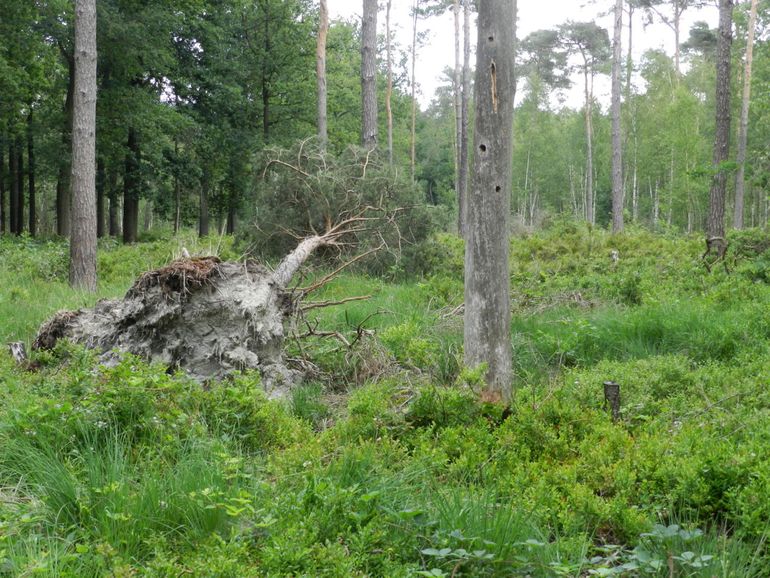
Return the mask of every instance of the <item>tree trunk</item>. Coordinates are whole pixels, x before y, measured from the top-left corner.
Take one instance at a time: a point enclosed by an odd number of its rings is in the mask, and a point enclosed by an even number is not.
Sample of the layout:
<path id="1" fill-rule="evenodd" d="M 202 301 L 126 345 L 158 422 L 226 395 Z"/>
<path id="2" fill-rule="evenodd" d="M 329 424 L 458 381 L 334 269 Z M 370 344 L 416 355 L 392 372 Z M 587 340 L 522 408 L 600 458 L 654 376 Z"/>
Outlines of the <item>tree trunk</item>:
<path id="1" fill-rule="evenodd" d="M 614 14 L 613 54 L 612 69 L 612 196 L 612 229 L 614 233 L 621 233 L 624 228 L 623 210 L 624 200 L 622 165 L 621 105 L 621 67 L 622 53 L 621 40 L 622 28 L 623 0 L 616 0 Z"/>
<path id="2" fill-rule="evenodd" d="M 108 214 L 109 226 L 109 235 L 112 237 L 117 237 L 121 235 L 120 226 L 120 222 L 118 180 L 118 172 L 115 167 L 114 163 L 110 163 L 108 196 L 109 198 L 109 210 Z"/>
<path id="3" fill-rule="evenodd" d="M 413 0 L 412 19 L 413 19 L 412 34 L 412 49 L 411 72 L 411 134 L 410 169 L 412 181 L 415 182 L 416 170 L 416 110 L 417 106 L 416 101 L 416 76 L 415 72 L 416 66 L 417 44 L 417 30 L 418 16 L 419 0 Z"/>
<path id="4" fill-rule="evenodd" d="M 713 165 L 715 172 L 710 189 L 709 212 L 706 231 L 707 251 L 716 250 L 718 256 L 723 258 L 726 247 L 724 222 L 727 172 L 721 165 L 728 160 L 729 152 L 730 126 L 730 78 L 731 66 L 730 55 L 732 39 L 732 22 L 733 0 L 719 0 L 719 32 L 717 52 L 716 107 L 716 124 L 713 154 Z"/>
<path id="5" fill-rule="evenodd" d="M 745 57 L 741 110 L 739 129 L 737 159 L 737 168 L 735 190 L 734 223 L 734 228 L 742 229 L 744 225 L 745 168 L 747 145 L 749 112 L 751 91 L 753 48 L 757 15 L 758 0 L 752 0 L 748 28 L 748 33 Z"/>
<path id="6" fill-rule="evenodd" d="M 269 2 L 261 3 L 264 7 L 265 12 L 263 25 L 264 45 L 264 54 L 262 58 L 262 84 L 261 88 L 262 104 L 262 118 L 264 142 L 268 143 L 270 139 L 270 124 L 271 120 L 270 113 L 270 99 L 271 95 L 270 88 L 271 75 L 269 69 L 270 56 L 272 51 L 270 31 L 270 26 L 271 22 L 269 10 Z"/>
<path id="7" fill-rule="evenodd" d="M 70 236 L 71 216 L 71 184 L 69 179 L 70 175 L 71 151 L 72 111 L 74 94 L 75 70 L 74 56 L 65 54 L 68 65 L 68 88 L 64 107 L 65 125 L 62 130 L 61 155 L 59 162 L 59 171 L 57 180 L 56 199 L 57 231 L 58 236 L 66 237 Z"/>
<path id="8" fill-rule="evenodd" d="M 628 104 L 630 98 L 633 68 L 633 21 L 634 7 L 633 0 L 627 0 L 628 4 L 629 23 L 628 26 L 628 42 L 626 62 L 626 78 L 625 85 L 626 103 Z"/>
<path id="9" fill-rule="evenodd" d="M 460 163 L 462 132 L 462 71 L 461 48 L 461 34 L 460 30 L 461 14 L 460 16 L 461 5 L 460 0 L 454 0 L 453 4 L 455 65 L 453 77 L 454 102 L 455 122 L 455 145 L 454 149 L 455 163 L 455 190 L 458 200 L 458 208 L 462 206 L 462 202 L 460 196 Z M 462 236 L 462 220 L 460 216 L 462 211 L 458 209 L 458 232 Z"/>
<path id="10" fill-rule="evenodd" d="M 128 130 L 128 137 L 125 161 L 123 202 L 123 243 L 136 243 L 138 235 L 140 174 L 140 149 L 135 128 L 131 126 Z"/>
<path id="11" fill-rule="evenodd" d="M 229 235 L 234 235 L 236 228 L 236 210 L 235 193 L 231 191 L 228 207 L 226 223 L 226 233 Z"/>
<path id="12" fill-rule="evenodd" d="M 18 218 L 18 206 L 20 193 L 19 160 L 16 148 L 16 142 L 15 137 L 11 136 L 9 147 L 9 171 L 10 191 L 9 214 L 9 230 L 11 234 L 20 234 L 17 218 Z"/>
<path id="13" fill-rule="evenodd" d="M 387 76 L 386 97 L 385 101 L 387 124 L 387 139 L 388 157 L 389 165 L 393 165 L 393 127 L 392 104 L 392 91 L 393 87 L 392 72 L 392 63 L 391 28 L 390 24 L 391 20 L 391 7 L 392 1 L 388 0 L 386 7 L 386 30 Z"/>
<path id="14" fill-rule="evenodd" d="M 24 158 L 23 154 L 25 146 L 22 135 L 18 135 L 16 142 L 16 153 L 18 157 L 17 166 L 18 192 L 16 208 L 16 225 L 17 227 L 16 234 L 21 235 L 24 230 L 24 178 L 25 174 L 24 165 Z"/>
<path id="15" fill-rule="evenodd" d="M 95 171 L 96 117 L 96 64 L 97 60 L 96 43 L 96 0 L 75 0 L 75 87 L 73 105 L 72 156 L 72 215 L 69 280 L 71 287 L 92 292 L 97 288 L 96 254 L 97 242 Z"/>
<path id="16" fill-rule="evenodd" d="M 181 188 L 179 180 L 179 149 L 178 142 L 175 138 L 174 146 L 175 152 L 174 183 L 174 218 L 173 235 L 178 235 L 181 224 Z"/>
<path id="17" fill-rule="evenodd" d="M 595 223 L 593 192 L 593 143 L 592 106 L 592 98 L 591 89 L 589 85 L 589 65 L 587 60 L 584 56 L 584 61 L 585 65 L 584 74 L 585 118 L 586 142 L 586 201 L 585 205 L 586 211 L 586 219 L 589 224 Z"/>
<path id="18" fill-rule="evenodd" d="M 329 26 L 328 15 L 327 0 L 320 0 L 320 17 L 316 50 L 316 64 L 318 101 L 317 106 L 319 144 L 324 151 L 328 141 L 327 114 L 327 94 L 326 71 L 326 49 L 328 30 Z"/>
<path id="19" fill-rule="evenodd" d="M 200 195 L 199 222 L 199 237 L 204 237 L 209 235 L 209 224 L 210 220 L 208 199 L 210 186 L 210 172 L 204 167 L 200 185 L 201 186 Z"/>
<path id="20" fill-rule="evenodd" d="M 474 169 L 468 206 L 465 261 L 465 314 L 464 334 L 465 364 L 470 367 L 485 363 L 487 367 L 486 383 L 488 388 L 486 398 L 508 402 L 511 398 L 512 362 L 510 327 L 510 299 L 508 217 L 510 205 L 512 158 L 513 72 L 514 13 L 510 0 L 488 0 L 479 4 L 476 79 L 476 108 L 474 142 Z"/>
<path id="21" fill-rule="evenodd" d="M 681 77 L 681 67 L 680 62 L 681 58 L 680 39 L 680 35 L 681 13 L 677 4 L 675 5 L 674 12 L 675 12 L 673 25 L 675 38 L 675 48 L 674 57 L 677 82 Z"/>
<path id="22" fill-rule="evenodd" d="M 470 68 L 470 51 L 471 47 L 470 28 L 470 0 L 464 0 L 463 13 L 463 36 L 464 40 L 463 55 L 463 66 L 461 114 L 462 118 L 461 126 L 459 172 L 458 178 L 459 186 L 458 193 L 459 215 L 459 234 L 464 237 L 465 233 L 467 217 L 467 197 L 469 161 L 468 147 L 469 135 L 469 107 L 471 87 Z"/>
<path id="23" fill-rule="evenodd" d="M 101 156 L 97 161 L 96 186 L 96 230 L 97 238 L 102 238 L 105 234 L 105 200 L 106 172 L 104 160 Z"/>
<path id="24" fill-rule="evenodd" d="M 32 237 L 36 237 L 37 229 L 36 198 L 36 184 L 35 175 L 36 169 L 33 124 L 33 118 L 31 110 L 27 120 L 27 147 L 28 159 L 27 163 L 28 169 L 28 201 L 29 205 L 28 216 L 28 226 L 29 232 Z"/>
<path id="25" fill-rule="evenodd" d="M 362 145 L 369 149 L 375 148 L 377 141 L 377 97 L 376 86 L 377 24 L 377 0 L 363 0 L 362 38 L 361 49 L 361 75 L 362 97 Z"/>
<path id="26" fill-rule="evenodd" d="M 4 162 L 5 154 L 4 138 L 0 137 L 0 234 L 5 234 L 7 230 L 6 227 L 6 188 L 5 184 L 6 180 L 5 166 Z"/>

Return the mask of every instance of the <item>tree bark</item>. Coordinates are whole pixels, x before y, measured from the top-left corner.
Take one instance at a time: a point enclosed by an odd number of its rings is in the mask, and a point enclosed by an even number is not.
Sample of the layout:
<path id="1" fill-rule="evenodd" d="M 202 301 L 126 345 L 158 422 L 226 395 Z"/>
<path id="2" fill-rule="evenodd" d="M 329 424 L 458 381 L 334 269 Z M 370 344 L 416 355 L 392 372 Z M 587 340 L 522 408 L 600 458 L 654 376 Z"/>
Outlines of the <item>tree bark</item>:
<path id="1" fill-rule="evenodd" d="M 96 257 L 96 165 L 95 152 L 96 134 L 96 64 L 97 60 L 96 43 L 96 0 L 75 0 L 75 87 L 73 103 L 72 156 L 72 215 L 69 280 L 71 287 L 94 292 L 97 286 Z"/>
<path id="2" fill-rule="evenodd" d="M 127 244 L 137 242 L 139 210 L 140 168 L 140 157 L 141 153 L 135 128 L 131 126 L 128 130 L 127 148 L 125 162 L 123 204 L 123 242 Z"/>
<path id="3" fill-rule="evenodd" d="M 624 206 L 622 159 L 621 108 L 621 70 L 622 50 L 621 43 L 623 4 L 624 0 L 615 0 L 613 44 L 612 79 L 612 211 L 612 228 L 614 233 L 621 233 L 624 228 L 623 206 Z"/>
<path id="4" fill-rule="evenodd" d="M 717 50 L 716 113 L 715 136 L 713 154 L 713 167 L 715 171 L 710 189 L 709 212 L 706 231 L 707 253 L 713 249 L 722 257 L 726 248 L 724 221 L 727 173 L 721 165 L 728 159 L 729 153 L 730 125 L 730 82 L 731 64 L 730 55 L 732 39 L 732 22 L 733 0 L 719 0 L 719 33 Z"/>
<path id="5" fill-rule="evenodd" d="M 738 166 L 736 175 L 734 217 L 734 229 L 742 229 L 744 225 L 745 169 L 747 146 L 749 113 L 751 92 L 753 49 L 757 15 L 758 0 L 752 0 L 751 3 L 744 68 L 740 123 L 737 147 L 738 146 L 736 161 Z"/>
<path id="6" fill-rule="evenodd" d="M 321 148 L 325 151 L 328 141 L 327 112 L 327 94 L 326 71 L 326 49 L 328 30 L 329 26 L 328 15 L 327 0 L 320 0 L 320 17 L 316 50 L 317 96 L 318 135 Z"/>
<path id="7" fill-rule="evenodd" d="M 362 145 L 369 149 L 376 147 L 378 134 L 377 125 L 376 61 L 377 47 L 377 0 L 363 0 L 362 38 L 361 49 L 361 75 L 362 97 Z"/>
<path id="8" fill-rule="evenodd" d="M 65 54 L 68 66 L 68 86 L 64 109 L 65 123 L 62 131 L 61 156 L 59 163 L 59 171 L 57 181 L 56 199 L 57 231 L 58 236 L 66 237 L 70 236 L 71 216 L 71 185 L 70 181 L 72 116 L 75 76 L 75 64 L 73 55 Z"/>
<path id="9" fill-rule="evenodd" d="M 31 110 L 27 119 L 27 148 L 28 158 L 27 162 L 28 178 L 28 225 L 29 233 L 32 237 L 36 237 L 37 227 L 36 200 L 36 185 L 35 174 L 36 170 L 35 155 L 34 138 L 33 115 Z"/>
<path id="10" fill-rule="evenodd" d="M 102 238 L 105 234 L 105 200 L 106 172 L 104 159 L 100 157 L 97 161 L 96 186 L 96 230 L 97 238 Z"/>
<path id="11" fill-rule="evenodd" d="M 510 206 L 512 159 L 513 74 L 514 13 L 510 0 L 488 0 L 479 4 L 476 79 L 476 108 L 474 142 L 474 168 L 468 206 L 465 261 L 465 309 L 464 338 L 465 364 L 470 367 L 485 363 L 487 367 L 485 398 L 509 402 L 511 397 L 512 359 L 510 328 L 510 299 L 508 217 Z"/>

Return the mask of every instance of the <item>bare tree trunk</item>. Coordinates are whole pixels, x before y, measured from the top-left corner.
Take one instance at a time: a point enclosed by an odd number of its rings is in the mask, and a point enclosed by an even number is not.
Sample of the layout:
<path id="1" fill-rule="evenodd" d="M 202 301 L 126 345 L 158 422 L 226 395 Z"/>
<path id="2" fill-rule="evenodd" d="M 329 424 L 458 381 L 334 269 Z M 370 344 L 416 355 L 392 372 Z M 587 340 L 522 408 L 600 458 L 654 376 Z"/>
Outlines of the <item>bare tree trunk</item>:
<path id="1" fill-rule="evenodd" d="M 613 233 L 621 233 L 624 227 L 623 210 L 624 201 L 622 160 L 621 109 L 621 67 L 622 51 L 621 42 L 622 26 L 623 0 L 616 0 L 614 14 L 615 19 L 613 41 L 612 84 L 612 211 Z"/>
<path id="2" fill-rule="evenodd" d="M 109 223 L 108 230 L 110 237 L 116 237 L 121 235 L 120 231 L 118 177 L 118 173 L 113 163 L 110 163 L 108 196 L 109 198 L 109 206 L 108 219 Z"/>
<path id="3" fill-rule="evenodd" d="M 28 181 L 28 204 L 29 208 L 28 215 L 28 226 L 29 232 L 32 237 L 36 237 L 37 227 L 36 200 L 36 170 L 33 119 L 31 109 L 27 119 L 27 151 L 28 155 L 27 159 Z"/>
<path id="4" fill-rule="evenodd" d="M 199 237 L 206 237 L 209 233 L 209 221 L 210 223 L 208 198 L 210 189 L 210 181 L 211 179 L 210 172 L 204 167 L 201 181 L 199 217 Z"/>
<path id="5" fill-rule="evenodd" d="M 474 167 L 471 193 L 468 204 L 465 262 L 465 318 L 464 330 L 465 364 L 470 367 L 487 363 L 487 395 L 489 399 L 510 402 L 512 382 L 512 358 L 510 328 L 510 299 L 508 219 L 510 208 L 512 158 L 513 68 L 514 16 L 512 3 L 508 0 L 488 0 L 479 4 L 476 79 L 476 108 L 474 142 Z"/>
<path id="6" fill-rule="evenodd" d="M 706 235 L 707 251 L 716 250 L 718 256 L 723 258 L 726 247 L 724 222 L 727 173 L 721 165 L 729 158 L 730 122 L 730 78 L 731 66 L 730 55 L 732 39 L 732 22 L 733 0 L 719 0 L 719 34 L 717 51 L 716 112 L 715 137 L 713 155 L 713 165 L 716 171 L 711 184 Z"/>
<path id="7" fill-rule="evenodd" d="M 236 207 L 235 196 L 234 191 L 232 193 L 231 191 L 228 207 L 226 223 L 226 233 L 229 235 L 233 235 L 236 230 Z"/>
<path id="8" fill-rule="evenodd" d="M 741 112 L 739 128 L 737 159 L 737 168 L 735 188 L 734 228 L 742 229 L 744 225 L 745 168 L 747 145 L 749 112 L 751 91 L 753 48 L 757 15 L 758 0 L 752 0 L 748 28 L 748 33 L 745 57 Z"/>
<path id="9" fill-rule="evenodd" d="M 177 139 L 175 138 L 174 142 L 175 162 L 176 166 L 174 168 L 174 202 L 175 210 L 173 232 L 175 236 L 178 235 L 181 225 L 181 190 L 178 172 L 179 168 L 178 164 L 179 156 L 179 148 Z"/>
<path id="10" fill-rule="evenodd" d="M 123 207 L 123 243 L 136 243 L 138 236 L 139 203 L 140 183 L 140 148 L 135 127 L 130 126 L 128 130 L 128 137 L 125 161 Z"/>
<path id="11" fill-rule="evenodd" d="M 271 17 L 269 9 L 269 2 L 259 3 L 264 9 L 263 29 L 264 45 L 264 54 L 262 62 L 261 94 L 262 102 L 262 123 L 264 142 L 267 143 L 270 141 L 270 133 L 271 115 L 270 100 L 271 96 L 270 85 L 271 75 L 269 71 L 270 55 L 272 50 L 271 35 L 270 36 Z"/>
<path id="12" fill-rule="evenodd" d="M 636 135 L 634 135 L 634 149 L 633 168 L 632 197 L 632 218 L 635 224 L 638 222 L 639 214 L 639 194 L 638 175 L 637 148 Z"/>
<path id="13" fill-rule="evenodd" d="M 585 116 L 586 144 L 586 200 L 585 204 L 586 212 L 586 219 L 589 224 L 595 223 L 593 192 L 593 139 L 592 106 L 592 92 L 589 83 L 589 66 L 587 60 L 585 60 L 584 76 Z"/>
<path id="14" fill-rule="evenodd" d="M 625 87 L 626 101 L 627 105 L 630 97 L 633 69 L 633 25 L 634 5 L 632 0 L 627 0 L 628 6 L 629 21 L 628 30 L 628 42 L 626 62 L 626 72 Z"/>
<path id="15" fill-rule="evenodd" d="M 321 148 L 325 150 L 328 140 L 327 115 L 327 94 L 326 71 L 326 45 L 329 26 L 328 15 L 327 0 L 320 0 L 320 17 L 316 51 L 316 61 L 318 104 L 317 114 L 318 116 L 318 135 Z"/>
<path id="16" fill-rule="evenodd" d="M 106 177 L 106 172 L 104 160 L 101 156 L 97 160 L 96 183 L 96 230 L 97 238 L 102 238 L 105 234 L 105 199 Z"/>
<path id="17" fill-rule="evenodd" d="M 75 87 L 73 105 L 72 158 L 72 218 L 69 279 L 71 287 L 94 292 L 97 286 L 96 257 L 96 192 L 95 188 L 96 98 L 96 60 L 96 0 L 75 0 Z"/>
<path id="18" fill-rule="evenodd" d="M 11 234 L 20 234 L 17 220 L 18 214 L 18 207 L 20 192 L 19 186 L 20 182 L 19 173 L 19 159 L 16 148 L 16 141 L 14 136 L 11 136 L 9 146 L 9 179 L 10 183 L 9 216 L 9 230 Z"/>
<path id="19" fill-rule="evenodd" d="M 462 77 L 461 44 L 460 22 L 461 18 L 460 14 L 461 6 L 460 0 L 454 0 L 453 4 L 455 65 L 453 79 L 455 123 L 455 145 L 454 149 L 455 163 L 455 190 L 458 200 L 458 231 L 461 235 L 462 220 L 460 216 L 462 212 L 459 208 L 462 204 L 460 197 L 460 153 L 462 134 Z"/>
<path id="20" fill-rule="evenodd" d="M 410 162 L 411 176 L 413 182 L 415 181 L 416 163 L 416 79 L 415 69 L 416 67 L 417 43 L 418 8 L 419 0 L 414 0 L 412 13 L 413 21 L 412 53 L 411 70 L 411 146 Z"/>
<path id="21" fill-rule="evenodd" d="M 21 235 L 24 230 L 24 178 L 25 174 L 24 165 L 24 158 L 23 154 L 24 150 L 24 142 L 22 136 L 18 134 L 16 142 L 16 152 L 18 157 L 17 166 L 18 190 L 18 195 L 16 207 L 16 221 L 17 229 L 16 234 Z"/>
<path id="22" fill-rule="evenodd" d="M 385 103 L 387 120 L 387 139 L 388 161 L 391 166 L 393 163 L 393 125 L 392 106 L 391 102 L 392 98 L 393 82 L 392 78 L 391 29 L 390 25 L 391 19 L 391 0 L 388 0 L 386 7 L 386 37 L 387 59 L 387 82 Z"/>
<path id="23" fill-rule="evenodd" d="M 374 148 L 377 144 L 377 98 L 376 87 L 377 11 L 377 0 L 363 0 L 362 38 L 361 49 L 362 121 L 362 145 L 369 149 Z"/>
<path id="24" fill-rule="evenodd" d="M 461 125 L 459 171 L 458 179 L 459 185 L 458 193 L 459 215 L 459 234 L 464 237 L 466 228 L 467 214 L 468 167 L 469 159 L 468 149 L 469 133 L 469 105 L 471 88 L 470 69 L 470 0 L 464 0 L 463 15 L 463 68 L 461 114 L 462 118 Z"/>

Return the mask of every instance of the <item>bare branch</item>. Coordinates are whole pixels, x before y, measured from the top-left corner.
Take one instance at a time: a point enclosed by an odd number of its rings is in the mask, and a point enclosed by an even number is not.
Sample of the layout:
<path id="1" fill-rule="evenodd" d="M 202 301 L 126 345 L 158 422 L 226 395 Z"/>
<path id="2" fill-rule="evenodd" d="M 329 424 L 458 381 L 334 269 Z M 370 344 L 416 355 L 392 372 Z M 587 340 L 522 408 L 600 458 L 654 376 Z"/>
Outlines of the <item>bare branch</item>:
<path id="1" fill-rule="evenodd" d="M 368 295 L 364 296 L 358 296 L 346 298 L 339 300 L 328 300 L 316 302 L 310 302 L 302 305 L 301 310 L 303 313 L 313 309 L 339 305 L 356 301 L 362 301 L 371 299 L 372 295 Z"/>
<path id="2" fill-rule="evenodd" d="M 373 253 L 378 251 L 384 247 L 384 243 L 361 254 L 346 262 L 336 269 L 321 279 L 321 280 L 306 288 L 300 289 L 300 290 L 304 296 L 324 286 L 343 270 L 354 263 Z"/>

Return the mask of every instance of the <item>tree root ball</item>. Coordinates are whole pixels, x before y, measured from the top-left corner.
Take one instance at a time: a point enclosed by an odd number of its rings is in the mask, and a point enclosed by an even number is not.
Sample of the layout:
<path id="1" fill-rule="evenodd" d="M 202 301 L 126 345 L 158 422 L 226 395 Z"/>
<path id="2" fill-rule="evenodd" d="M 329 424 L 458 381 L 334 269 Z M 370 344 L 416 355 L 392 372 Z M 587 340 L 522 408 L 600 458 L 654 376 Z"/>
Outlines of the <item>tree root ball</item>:
<path id="1" fill-rule="evenodd" d="M 37 349 L 52 349 L 59 339 L 66 339 L 100 351 L 101 361 L 113 364 L 121 352 L 128 352 L 149 361 L 180 369 L 201 382 L 220 379 L 237 370 L 260 369 L 266 389 L 271 396 L 280 397 L 289 390 L 298 375 L 286 367 L 283 359 L 284 321 L 291 305 L 283 284 L 268 270 L 255 262 L 223 262 L 215 257 L 179 259 L 162 268 L 142 274 L 121 300 L 101 300 L 91 309 L 59 312 L 41 327 L 33 345 Z"/>

